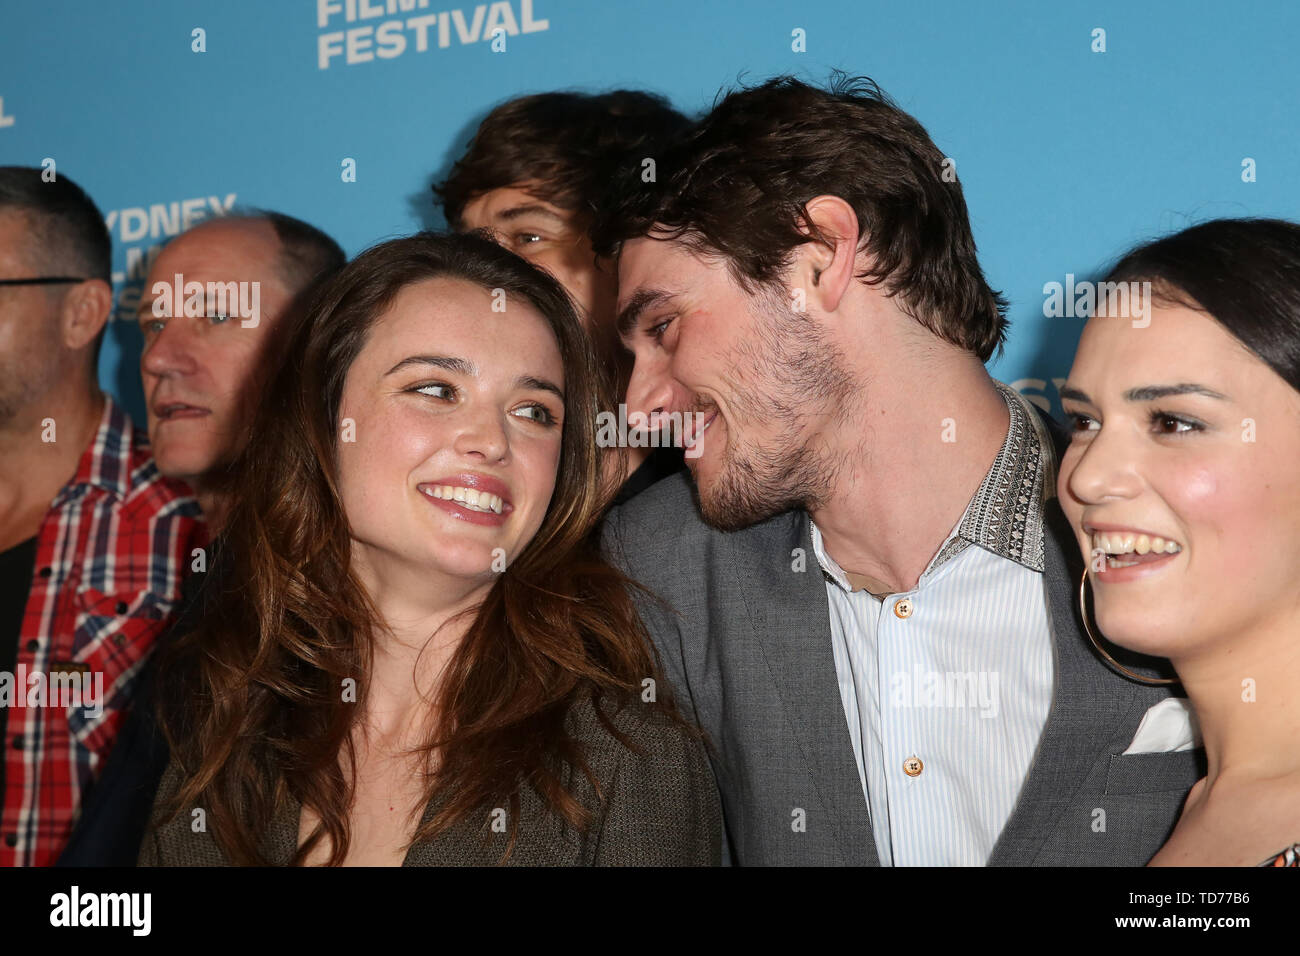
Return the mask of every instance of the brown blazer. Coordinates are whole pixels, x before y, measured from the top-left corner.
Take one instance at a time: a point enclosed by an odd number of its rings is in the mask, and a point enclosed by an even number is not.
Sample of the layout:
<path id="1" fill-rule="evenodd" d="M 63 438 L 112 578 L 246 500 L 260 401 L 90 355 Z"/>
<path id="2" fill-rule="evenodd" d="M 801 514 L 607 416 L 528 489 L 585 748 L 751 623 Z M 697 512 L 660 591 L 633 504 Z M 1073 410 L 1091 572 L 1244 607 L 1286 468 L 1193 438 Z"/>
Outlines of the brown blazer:
<path id="1" fill-rule="evenodd" d="M 583 772 L 569 770 L 566 783 L 593 815 L 588 831 L 579 835 L 548 810 L 532 788 L 521 789 L 519 835 L 508 865 L 543 866 L 688 866 L 719 865 L 721 849 L 721 814 L 717 788 L 702 744 L 666 718 L 656 706 L 637 702 L 611 718 L 614 725 L 640 749 L 639 756 L 618 742 L 601 725 L 589 700 L 575 704 L 566 719 L 572 735 L 583 743 L 591 771 L 607 793 L 600 801 Z M 175 760 L 169 765 L 156 798 L 153 818 L 138 860 L 141 866 L 186 866 L 229 865 L 211 832 L 192 832 L 193 813 L 184 811 L 159 827 L 160 812 L 178 788 L 180 777 Z M 491 828 L 492 808 L 486 808 L 481 819 L 465 819 L 431 841 L 410 848 L 403 866 L 496 866 L 509 836 Z M 276 865 L 287 865 L 298 845 L 300 805 L 291 801 L 275 819 L 263 843 L 263 854 Z M 428 820 L 438 805 L 435 798 L 426 808 L 424 819 Z"/>

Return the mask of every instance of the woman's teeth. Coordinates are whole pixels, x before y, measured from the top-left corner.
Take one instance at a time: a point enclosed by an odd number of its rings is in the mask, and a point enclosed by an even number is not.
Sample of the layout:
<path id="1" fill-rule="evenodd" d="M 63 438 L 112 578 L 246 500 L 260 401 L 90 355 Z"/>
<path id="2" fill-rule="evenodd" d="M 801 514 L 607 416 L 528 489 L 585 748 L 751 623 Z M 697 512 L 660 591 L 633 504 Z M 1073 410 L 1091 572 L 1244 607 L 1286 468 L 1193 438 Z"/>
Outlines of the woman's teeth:
<path id="1" fill-rule="evenodd" d="M 1180 553 L 1183 547 L 1178 542 L 1157 536 L 1120 532 L 1094 532 L 1091 537 L 1093 553 L 1104 552 L 1107 556 L 1107 566 L 1112 569 L 1132 566 L 1141 563 L 1141 556 Z"/>
<path id="2" fill-rule="evenodd" d="M 474 489 L 457 486 L 429 486 L 425 493 L 432 497 L 447 500 L 454 500 L 470 510 L 500 514 L 503 510 L 503 500 L 498 496 Z"/>

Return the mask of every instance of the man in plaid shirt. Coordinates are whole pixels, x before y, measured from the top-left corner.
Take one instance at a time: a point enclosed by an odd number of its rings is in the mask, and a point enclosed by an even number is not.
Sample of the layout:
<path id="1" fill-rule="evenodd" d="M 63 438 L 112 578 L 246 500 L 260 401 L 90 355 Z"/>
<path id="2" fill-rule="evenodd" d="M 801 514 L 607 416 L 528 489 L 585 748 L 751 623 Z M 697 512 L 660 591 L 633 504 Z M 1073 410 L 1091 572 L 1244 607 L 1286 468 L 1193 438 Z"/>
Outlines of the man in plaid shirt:
<path id="1" fill-rule="evenodd" d="M 149 454 L 146 437 L 96 384 L 97 354 L 112 304 L 109 236 L 96 205 L 60 172 L 52 180 L 39 169 L 0 167 L 0 733 L 4 748 L 0 760 L 0 865 L 52 865 L 72 831 L 80 806 L 111 750 L 143 662 L 173 613 L 191 556 L 207 542 L 198 505 L 186 485 L 161 476 Z"/>
<path id="2" fill-rule="evenodd" d="M 155 657 L 201 619 L 207 600 L 218 600 L 219 580 L 231 560 L 220 548 L 221 532 L 234 493 L 229 485 L 230 468 L 241 450 L 266 383 L 289 345 L 302 304 L 316 284 L 342 267 L 347 258 L 335 241 L 312 225 L 278 212 L 250 209 L 196 225 L 167 244 L 151 266 L 136 314 L 144 343 L 140 366 L 146 396 L 149 434 L 158 470 L 192 487 L 203 511 L 210 537 L 205 568 L 191 562 L 172 626 L 158 640 Z M 153 714 L 157 688 L 156 661 L 151 660 L 138 677 L 132 710 L 123 723 L 113 751 L 57 864 L 61 866 L 133 866 L 137 860 L 158 787 L 170 759 L 169 746 Z M 249 282 L 260 288 L 260 321 L 246 324 L 212 295 L 203 314 L 183 315 L 167 300 L 177 275 L 204 287 Z"/>

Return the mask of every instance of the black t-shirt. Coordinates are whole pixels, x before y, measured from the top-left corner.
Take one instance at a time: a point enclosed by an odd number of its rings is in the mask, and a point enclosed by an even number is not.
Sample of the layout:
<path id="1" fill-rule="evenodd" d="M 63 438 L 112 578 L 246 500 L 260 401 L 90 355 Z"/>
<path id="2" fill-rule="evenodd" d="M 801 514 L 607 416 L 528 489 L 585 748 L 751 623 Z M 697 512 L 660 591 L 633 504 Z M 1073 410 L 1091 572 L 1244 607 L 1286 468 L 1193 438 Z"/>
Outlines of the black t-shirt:
<path id="1" fill-rule="evenodd" d="M 14 674 L 17 667 L 21 629 L 32 582 L 38 539 L 34 536 L 0 553 L 0 673 Z M 8 707 L 0 707 L 0 741 L 5 740 Z M 4 760 L 0 760 L 0 794 L 4 793 L 5 777 Z M 25 693 L 24 688 L 16 688 L 16 693 Z"/>

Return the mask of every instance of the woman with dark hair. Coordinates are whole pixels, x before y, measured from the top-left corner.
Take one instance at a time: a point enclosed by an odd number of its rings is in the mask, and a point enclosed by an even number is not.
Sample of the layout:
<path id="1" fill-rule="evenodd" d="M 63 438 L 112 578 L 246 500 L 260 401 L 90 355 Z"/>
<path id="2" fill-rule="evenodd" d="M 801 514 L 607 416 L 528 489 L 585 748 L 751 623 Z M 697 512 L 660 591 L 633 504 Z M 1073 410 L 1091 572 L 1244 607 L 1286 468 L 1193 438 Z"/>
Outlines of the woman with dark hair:
<path id="1" fill-rule="evenodd" d="M 1090 567 L 1081 585 L 1081 602 L 1091 581 L 1095 625 L 1083 606 L 1090 636 L 1112 664 L 1136 680 L 1156 682 L 1123 666 L 1101 646 L 1102 638 L 1135 653 L 1169 659 L 1195 713 L 1205 748 L 1207 774 L 1191 790 L 1178 823 L 1151 865 L 1298 865 L 1300 808 L 1300 547 L 1300 225 L 1281 220 L 1210 221 L 1136 249 L 1119 262 L 1106 280 L 1129 292 L 1127 314 L 1101 303 L 1086 327 L 1062 398 L 1074 435 L 1061 466 L 1058 494 Z M 1133 294 L 1147 301 L 1134 309 Z"/>
<path id="2" fill-rule="evenodd" d="M 720 854 L 720 810 L 702 742 L 668 702 L 626 580 L 603 561 L 591 533 L 611 490 L 600 487 L 595 425 L 603 397 L 589 342 L 566 294 L 551 277 L 483 237 L 423 235 L 382 243 L 359 256 L 319 291 L 298 328 L 242 457 L 224 547 L 232 562 L 201 623 L 162 662 L 162 716 L 172 755 L 140 861 L 155 864 L 716 864 Z"/>

